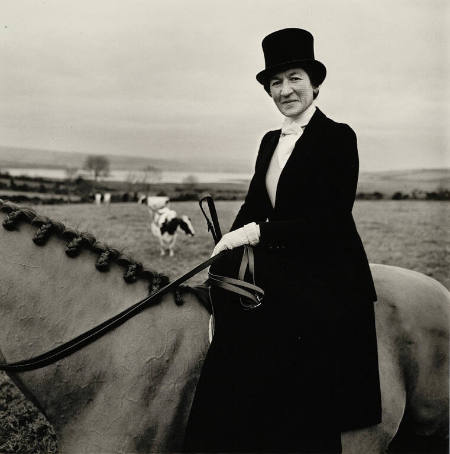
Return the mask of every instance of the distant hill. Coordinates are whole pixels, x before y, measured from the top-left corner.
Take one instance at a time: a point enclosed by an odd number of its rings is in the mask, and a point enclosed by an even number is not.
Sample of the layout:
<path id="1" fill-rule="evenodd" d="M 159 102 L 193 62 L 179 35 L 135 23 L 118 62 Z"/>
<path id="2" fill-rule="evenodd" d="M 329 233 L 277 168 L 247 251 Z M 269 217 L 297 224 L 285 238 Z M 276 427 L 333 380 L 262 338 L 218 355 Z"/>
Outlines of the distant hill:
<path id="1" fill-rule="evenodd" d="M 358 193 L 367 193 L 380 192 L 389 197 L 396 192 L 411 193 L 415 191 L 435 191 L 440 188 L 450 190 L 450 168 L 441 168 L 439 169 L 423 169 L 365 172 L 360 173 L 358 188 Z M 35 168 L 62 169 L 70 167 L 81 169 L 88 153 L 54 151 L 37 149 L 0 146 L 0 168 Z M 231 172 L 248 171 L 243 169 L 239 162 L 231 160 L 213 164 L 210 160 L 188 159 L 182 162 L 148 157 L 111 155 L 105 155 L 110 160 L 111 170 L 141 170 L 148 166 L 152 166 L 165 171 L 199 172 L 200 171 Z"/>
<path id="2" fill-rule="evenodd" d="M 0 169 L 9 167 L 24 168 L 38 168 L 61 169 L 73 167 L 78 169 L 82 168 L 88 153 L 53 151 L 49 150 L 0 146 Z M 109 159 L 111 170 L 141 170 L 147 166 L 151 166 L 166 170 L 176 171 L 185 169 L 187 164 L 169 160 L 132 156 L 104 155 Z"/>
<path id="3" fill-rule="evenodd" d="M 111 170 L 127 170 L 132 171 L 141 170 L 148 166 L 156 167 L 164 171 L 176 171 L 193 172 L 198 171 L 209 172 L 250 173 L 253 167 L 247 159 L 240 159 L 224 157 L 215 159 L 189 156 L 179 161 L 152 157 L 104 154 L 109 159 Z M 89 153 L 70 152 L 5 146 L 0 146 L 0 168 L 35 168 L 64 169 L 70 167 L 81 169 Z"/>
<path id="4" fill-rule="evenodd" d="M 358 185 L 358 192 L 371 193 L 377 191 L 389 196 L 398 191 L 405 193 L 411 193 L 414 191 L 435 191 L 439 189 L 445 189 L 450 190 L 450 168 L 443 168 L 439 169 L 420 169 L 372 172 L 361 172 Z"/>

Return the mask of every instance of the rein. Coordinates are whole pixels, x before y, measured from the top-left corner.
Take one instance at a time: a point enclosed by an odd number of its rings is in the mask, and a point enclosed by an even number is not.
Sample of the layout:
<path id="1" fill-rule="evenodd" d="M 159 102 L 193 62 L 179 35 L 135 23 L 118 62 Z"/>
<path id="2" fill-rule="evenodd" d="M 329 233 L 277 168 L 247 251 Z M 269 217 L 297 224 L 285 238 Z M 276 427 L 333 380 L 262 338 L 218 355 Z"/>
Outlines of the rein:
<path id="1" fill-rule="evenodd" d="M 12 363 L 0 363 L 0 371 L 13 372 L 22 372 L 34 370 L 47 366 L 76 352 L 98 339 L 149 307 L 158 304 L 161 296 L 172 290 L 176 290 L 181 284 L 211 265 L 229 251 L 225 250 L 210 258 L 140 301 L 116 315 L 70 340 L 42 354 Z M 252 248 L 246 246 L 240 268 L 238 279 L 231 278 L 210 273 L 207 283 L 239 295 L 242 307 L 247 310 L 257 308 L 261 303 L 264 292 L 261 288 L 255 285 L 254 276 L 254 262 Z M 200 200 L 200 206 L 216 244 L 222 236 L 217 215 L 212 197 L 208 195 Z M 206 199 L 213 221 L 209 220 L 201 204 Z M 252 277 L 253 283 L 248 283 L 244 279 L 247 266 Z M 252 301 L 252 303 L 243 302 L 242 297 Z M 183 302 L 175 298 L 176 305 Z"/>
<path id="2" fill-rule="evenodd" d="M 223 276 L 208 272 L 208 278 L 207 283 L 231 292 L 238 294 L 242 309 L 249 310 L 254 309 L 261 305 L 264 293 L 260 287 L 256 286 L 255 277 L 254 256 L 252 247 L 247 244 L 244 248 L 243 255 L 239 270 L 238 279 Z M 206 220 L 208 231 L 211 231 L 215 245 L 219 242 L 222 237 L 219 221 L 213 198 L 210 194 L 206 194 L 199 201 L 200 208 Z M 245 287 L 251 291 L 243 289 L 242 283 L 245 282 L 245 275 L 248 268 L 253 284 L 247 283 Z M 205 200 L 207 203 L 211 218 L 210 220 L 202 205 Z M 243 297 L 254 302 L 252 303 L 244 302 Z"/>
<path id="3" fill-rule="evenodd" d="M 152 294 L 113 317 L 107 320 L 82 334 L 63 344 L 40 355 L 23 360 L 11 363 L 0 363 L 0 370 L 8 372 L 22 372 L 34 370 L 44 367 L 68 356 L 76 352 L 85 346 L 88 345 L 124 323 L 147 308 L 158 303 L 160 297 L 168 292 L 177 288 L 184 282 L 193 276 L 211 265 L 224 255 L 227 251 L 222 252 L 210 258 L 189 271 Z M 261 298 L 253 295 L 250 291 L 255 292 L 264 293 L 262 289 L 246 282 L 233 279 L 233 286 L 227 290 L 236 292 L 237 289 L 243 292 L 242 295 L 255 301 Z"/>
<path id="4" fill-rule="evenodd" d="M 223 276 L 208 272 L 208 278 L 207 283 L 239 295 L 239 298 L 241 306 L 244 310 L 252 310 L 260 306 L 262 303 L 264 292 L 260 287 L 256 285 L 255 278 L 255 273 L 253 248 L 245 245 L 237 279 L 231 278 L 227 276 Z M 246 282 L 245 278 L 247 268 L 253 283 Z M 242 297 L 251 301 L 250 303 L 244 300 Z M 244 282 L 246 285 L 242 286 Z"/>

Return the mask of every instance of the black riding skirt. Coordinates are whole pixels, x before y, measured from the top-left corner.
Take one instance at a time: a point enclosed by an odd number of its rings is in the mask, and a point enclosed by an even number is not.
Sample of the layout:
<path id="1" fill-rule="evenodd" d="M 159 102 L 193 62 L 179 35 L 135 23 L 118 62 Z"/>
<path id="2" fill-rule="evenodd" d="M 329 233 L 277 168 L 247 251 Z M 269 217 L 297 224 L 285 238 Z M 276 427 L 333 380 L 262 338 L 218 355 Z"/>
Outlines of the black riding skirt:
<path id="1" fill-rule="evenodd" d="M 358 320 L 364 319 L 374 326 L 373 302 L 349 301 L 356 298 L 339 299 L 331 286 L 306 274 L 286 278 L 281 285 L 267 266 L 258 283 L 266 290 L 262 306 L 252 310 L 243 310 L 238 297 L 221 289 L 211 288 L 215 320 L 215 334 L 203 366 L 187 426 L 184 449 L 191 452 L 256 452 L 341 453 L 340 435 L 344 424 L 363 426 L 376 424 L 380 418 L 378 369 L 375 333 L 354 329 L 348 334 L 348 325 L 357 326 Z M 350 423 L 341 399 L 347 400 L 351 414 Z M 354 355 L 361 355 L 360 366 L 355 366 Z M 214 271 L 220 274 L 226 274 L 220 269 Z"/>

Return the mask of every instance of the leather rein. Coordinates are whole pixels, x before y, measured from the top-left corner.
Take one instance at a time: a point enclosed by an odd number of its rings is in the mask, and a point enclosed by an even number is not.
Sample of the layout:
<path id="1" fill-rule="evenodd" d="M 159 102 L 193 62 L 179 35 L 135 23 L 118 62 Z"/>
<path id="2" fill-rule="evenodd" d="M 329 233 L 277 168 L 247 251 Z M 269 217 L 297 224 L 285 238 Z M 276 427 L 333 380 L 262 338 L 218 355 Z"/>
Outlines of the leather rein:
<path id="1" fill-rule="evenodd" d="M 68 356 L 78 351 L 124 323 L 150 306 L 158 304 L 161 296 L 178 287 L 184 282 L 214 263 L 229 251 L 223 251 L 210 258 L 155 292 L 116 315 L 59 346 L 39 355 L 11 363 L 0 363 L 0 370 L 8 372 L 24 372 L 42 368 Z M 243 280 L 210 274 L 208 283 L 238 294 L 248 299 L 253 303 L 245 303 L 244 308 L 249 309 L 260 306 L 264 291 L 259 287 Z M 216 229 L 213 236 L 216 243 L 220 240 L 220 229 Z M 251 260 L 247 260 L 247 264 L 241 266 L 247 267 Z M 218 227 L 217 215 L 215 215 L 215 221 Z"/>
<path id="2" fill-rule="evenodd" d="M 251 246 L 245 246 L 241 263 L 239 268 L 238 279 L 231 278 L 226 276 L 221 276 L 208 271 L 208 279 L 207 283 L 231 292 L 238 294 L 242 309 L 249 310 L 254 309 L 261 305 L 264 294 L 264 291 L 256 285 L 255 279 L 253 250 Z M 199 201 L 200 208 L 206 220 L 208 229 L 211 233 L 216 246 L 222 236 L 217 213 L 213 198 L 210 194 L 205 194 Z M 245 282 L 245 277 L 247 266 L 253 284 Z M 210 220 L 202 205 L 204 201 L 207 203 L 211 218 Z M 242 298 L 243 297 L 251 301 L 250 303 L 244 301 Z M 246 283 L 244 290 L 242 283 Z"/>

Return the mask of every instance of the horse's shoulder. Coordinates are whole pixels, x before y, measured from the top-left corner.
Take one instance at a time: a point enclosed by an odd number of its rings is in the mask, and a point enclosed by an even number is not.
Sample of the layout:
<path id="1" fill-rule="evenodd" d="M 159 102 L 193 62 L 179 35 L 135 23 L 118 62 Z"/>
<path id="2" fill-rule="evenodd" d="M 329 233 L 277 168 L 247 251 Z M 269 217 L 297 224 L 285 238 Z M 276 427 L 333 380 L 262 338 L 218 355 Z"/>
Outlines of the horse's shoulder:
<path id="1" fill-rule="evenodd" d="M 431 294 L 434 301 L 438 301 L 445 305 L 450 305 L 450 293 L 443 285 L 433 278 L 422 273 L 416 271 L 395 266 L 380 264 L 371 264 L 370 266 L 377 290 L 381 291 L 382 295 L 389 296 L 394 299 L 401 295 L 406 296 L 414 295 L 413 301 L 419 302 L 423 299 L 429 300 Z M 406 298 L 400 298 L 401 301 Z"/>
<path id="2" fill-rule="evenodd" d="M 378 264 L 372 264 L 371 268 L 378 296 L 378 301 L 376 305 L 376 311 L 378 324 L 377 328 L 381 332 L 390 332 L 390 337 L 407 338 L 411 342 L 420 342 L 420 337 L 429 332 L 431 337 L 440 336 L 448 336 L 448 327 L 450 315 L 450 294 L 446 288 L 434 279 L 421 273 L 411 270 L 398 267 Z"/>
<path id="3" fill-rule="evenodd" d="M 389 393 L 388 389 L 392 386 L 392 378 L 396 372 L 387 373 L 389 363 L 398 365 L 408 391 L 409 415 L 417 430 L 429 434 L 448 431 L 448 350 L 450 307 L 450 295 L 447 289 L 434 279 L 421 273 L 398 267 L 383 265 L 371 265 L 378 296 L 376 310 L 378 346 L 380 361 L 386 374 L 385 379 L 389 385 L 384 389 L 384 393 Z"/>

